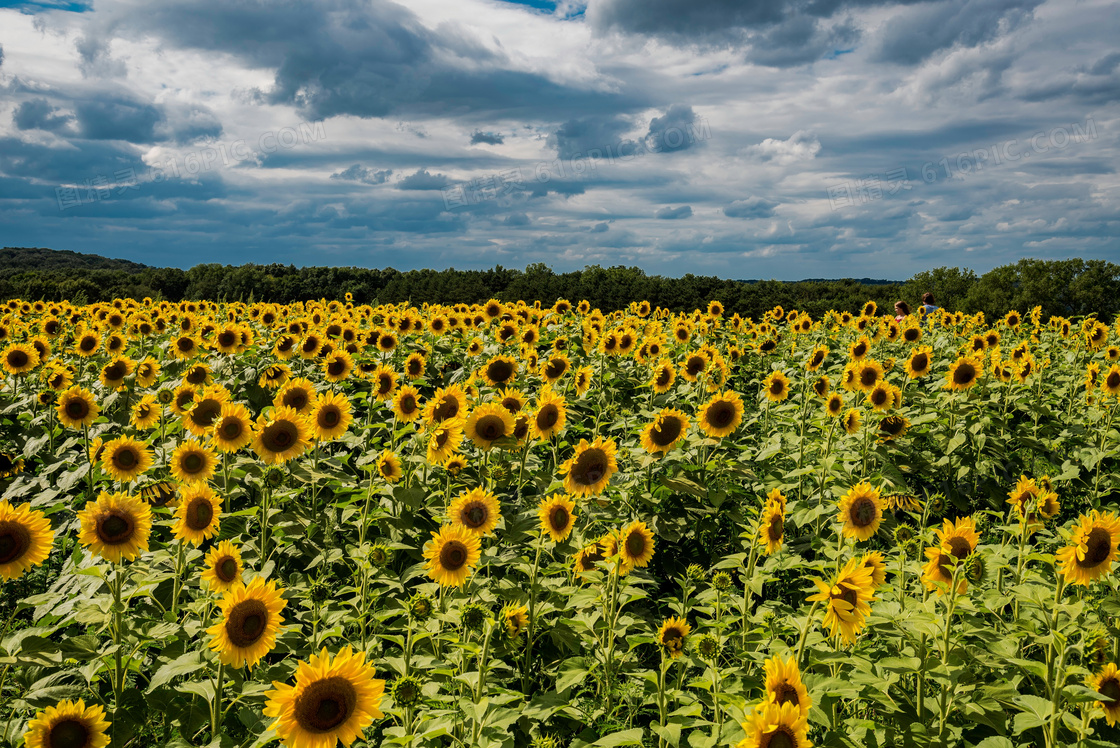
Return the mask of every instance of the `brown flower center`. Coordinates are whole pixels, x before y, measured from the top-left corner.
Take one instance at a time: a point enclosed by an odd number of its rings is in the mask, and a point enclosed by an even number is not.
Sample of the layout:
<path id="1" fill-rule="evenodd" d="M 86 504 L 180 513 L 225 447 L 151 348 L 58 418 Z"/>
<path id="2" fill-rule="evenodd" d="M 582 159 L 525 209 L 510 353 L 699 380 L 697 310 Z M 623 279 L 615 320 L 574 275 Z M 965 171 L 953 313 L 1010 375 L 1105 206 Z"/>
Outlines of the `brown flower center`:
<path id="1" fill-rule="evenodd" d="M 334 428 L 341 422 L 342 416 L 340 410 L 335 406 L 331 405 L 320 409 L 317 419 L 318 424 L 321 428 L 328 429 Z"/>
<path id="2" fill-rule="evenodd" d="M 782 539 L 784 531 L 784 521 L 781 515 L 776 514 L 770 518 L 768 529 L 768 537 L 770 541 L 775 542 L 779 541 Z"/>
<path id="3" fill-rule="evenodd" d="M 77 421 L 84 420 L 88 415 L 90 411 L 89 404 L 83 399 L 74 399 L 67 402 L 65 409 L 67 416 L 71 419 Z"/>
<path id="4" fill-rule="evenodd" d="M 222 582 L 229 583 L 233 581 L 237 577 L 238 571 L 238 565 L 235 559 L 227 556 L 219 560 L 215 567 L 215 574 Z"/>
<path id="5" fill-rule="evenodd" d="M 639 558 L 643 556 L 647 549 L 647 541 L 643 534 L 637 530 L 633 530 L 628 535 L 624 544 L 628 556 L 632 558 Z"/>
<path id="6" fill-rule="evenodd" d="M 1085 542 L 1086 546 L 1085 558 L 1077 561 L 1078 565 L 1084 568 L 1092 568 L 1101 564 L 1110 556 L 1112 540 L 1108 531 L 1101 527 L 1094 527 Z"/>
<path id="7" fill-rule="evenodd" d="M 224 440 L 233 441 L 241 437 L 244 432 L 244 427 L 240 420 L 235 418 L 228 418 L 221 423 L 219 430 Z"/>
<path id="8" fill-rule="evenodd" d="M 283 452 L 292 447 L 298 440 L 298 430 L 295 424 L 286 420 L 281 420 L 267 425 L 262 434 L 262 443 L 268 451 L 276 453 Z"/>
<path id="9" fill-rule="evenodd" d="M 683 429 L 683 424 L 680 419 L 674 416 L 667 416 L 660 419 L 653 427 L 650 432 L 650 439 L 656 445 L 662 447 L 666 447 L 673 444 L 680 436 Z"/>
<path id="10" fill-rule="evenodd" d="M 30 549 L 32 540 L 29 529 L 21 523 L 9 520 L 0 522 L 0 565 L 9 564 L 21 558 Z"/>
<path id="11" fill-rule="evenodd" d="M 240 648 L 250 647 L 264 635 L 269 617 L 268 609 L 262 601 L 255 599 L 247 599 L 236 604 L 229 612 L 225 626 L 227 635 L 233 646 Z"/>
<path id="12" fill-rule="evenodd" d="M 135 518 L 130 514 L 117 509 L 110 509 L 96 519 L 96 534 L 100 542 L 106 545 L 117 545 L 125 543 L 132 539 L 135 529 Z"/>
<path id="13" fill-rule="evenodd" d="M 192 500 L 187 509 L 185 520 L 187 525 L 192 531 L 199 532 L 208 529 L 211 525 L 214 515 L 214 511 L 213 506 L 210 501 L 201 497 Z"/>
<path id="14" fill-rule="evenodd" d="M 570 515 L 566 507 L 557 505 L 551 508 L 548 515 L 549 526 L 555 531 L 560 532 L 567 528 L 570 519 Z"/>
<path id="15" fill-rule="evenodd" d="M 461 511 L 460 516 L 460 520 L 462 524 L 472 529 L 476 529 L 485 525 L 489 515 L 488 508 L 481 502 L 474 501 L 467 504 Z"/>
<path id="16" fill-rule="evenodd" d="M 1101 701 L 1106 708 L 1115 708 L 1120 705 L 1120 682 L 1115 678 L 1111 678 L 1103 681 L 1097 690 L 1107 698 Z"/>
<path id="17" fill-rule="evenodd" d="M 466 546 L 460 541 L 456 540 L 452 540 L 445 543 L 440 551 L 439 558 L 440 564 L 443 569 L 454 572 L 459 570 L 466 564 L 468 557 L 468 552 Z"/>
<path id="18" fill-rule="evenodd" d="M 284 393 L 281 401 L 284 406 L 289 407 L 297 411 L 302 411 L 307 405 L 311 396 L 305 389 L 296 387 L 288 390 Z"/>
<path id="19" fill-rule="evenodd" d="M 131 446 L 127 446 L 120 449 L 115 452 L 112 459 L 113 466 L 119 470 L 126 471 L 135 468 L 139 461 L 139 456 Z"/>
<path id="20" fill-rule="evenodd" d="M 185 455 L 180 462 L 180 467 L 183 472 L 189 474 L 199 473 L 203 470 L 205 462 L 201 454 L 191 452 Z"/>
<path id="21" fill-rule="evenodd" d="M 76 719 L 65 719 L 52 727 L 44 742 L 45 748 L 86 748 L 90 743 L 90 731 L 84 723 Z"/>
<path id="22" fill-rule="evenodd" d="M 971 363 L 965 362 L 956 368 L 953 374 L 953 382 L 958 385 L 966 385 L 971 383 L 976 377 L 976 369 Z"/>
<path id="23" fill-rule="evenodd" d="M 600 448 L 590 448 L 581 453 L 572 468 L 570 474 L 574 481 L 580 484 L 589 486 L 597 483 L 607 474 L 608 462 L 606 454 Z"/>
<path id="24" fill-rule="evenodd" d="M 214 399 L 208 398 L 199 402 L 191 411 L 189 416 L 192 422 L 202 427 L 209 427 L 220 414 L 221 408 L 221 403 Z"/>
<path id="25" fill-rule="evenodd" d="M 416 401 L 414 396 L 410 394 L 407 394 L 400 399 L 399 407 L 402 414 L 408 415 L 416 411 L 417 407 Z"/>
<path id="26" fill-rule="evenodd" d="M 486 372 L 489 379 L 495 383 L 504 383 L 513 377 L 513 367 L 508 361 L 501 359 L 489 362 Z"/>
<path id="27" fill-rule="evenodd" d="M 505 436 L 505 423 L 498 415 L 486 415 L 478 420 L 476 424 L 476 432 L 485 440 L 492 441 Z"/>
<path id="28" fill-rule="evenodd" d="M 716 428 L 724 428 L 730 425 L 733 420 L 735 412 L 734 407 L 729 401 L 718 401 L 707 409 L 706 414 L 706 419 L 710 425 Z"/>
<path id="29" fill-rule="evenodd" d="M 787 681 L 784 680 L 775 686 L 773 690 L 776 702 L 779 706 L 789 702 L 799 706 L 799 696 L 796 688 Z"/>
<path id="30" fill-rule="evenodd" d="M 851 523 L 857 527 L 862 528 L 871 525 L 874 521 L 877 513 L 875 504 L 869 497 L 860 497 L 853 502 L 849 510 L 849 516 Z"/>
<path id="31" fill-rule="evenodd" d="M 536 417 L 536 423 L 538 428 L 542 431 L 546 431 L 554 427 L 557 423 L 559 419 L 559 408 L 554 404 L 550 403 L 541 408 Z"/>

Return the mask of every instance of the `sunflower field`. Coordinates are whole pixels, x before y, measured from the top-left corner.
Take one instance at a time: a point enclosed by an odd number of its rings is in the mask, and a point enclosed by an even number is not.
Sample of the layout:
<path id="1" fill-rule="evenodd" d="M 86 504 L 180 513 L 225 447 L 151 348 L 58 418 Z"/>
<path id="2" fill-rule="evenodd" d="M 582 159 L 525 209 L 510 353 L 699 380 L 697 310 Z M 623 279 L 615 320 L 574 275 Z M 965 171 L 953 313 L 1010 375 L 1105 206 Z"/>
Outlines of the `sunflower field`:
<path id="1" fill-rule="evenodd" d="M 1116 574 L 1120 528 L 1120 323 L 1012 311 L 996 320 L 939 310 L 896 320 L 869 303 L 855 313 L 773 309 L 757 320 L 725 315 L 719 301 L 685 314 L 638 303 L 607 313 L 582 302 L 370 306 L 341 299 L 282 304 L 118 300 L 90 305 L 10 300 L 0 310 L 0 746 L 29 748 L 331 746 L 600 747 L 1018 746 L 1103 748 L 1120 744 L 1120 581 Z"/>

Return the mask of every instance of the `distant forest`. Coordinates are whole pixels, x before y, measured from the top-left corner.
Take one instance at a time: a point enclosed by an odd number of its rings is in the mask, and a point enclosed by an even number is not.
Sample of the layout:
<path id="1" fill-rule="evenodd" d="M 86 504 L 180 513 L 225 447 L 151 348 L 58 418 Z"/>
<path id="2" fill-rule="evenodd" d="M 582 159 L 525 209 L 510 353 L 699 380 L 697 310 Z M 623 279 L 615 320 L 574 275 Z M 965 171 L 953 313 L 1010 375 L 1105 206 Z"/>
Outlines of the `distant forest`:
<path id="1" fill-rule="evenodd" d="M 677 279 L 647 274 L 639 268 L 589 266 L 580 271 L 557 273 L 543 264 L 530 265 L 522 271 L 498 266 L 489 270 L 399 270 L 350 267 L 296 267 L 277 264 L 233 266 L 203 263 L 186 270 L 154 267 L 87 254 L 41 248 L 5 248 L 0 251 L 0 299 L 55 300 L 88 303 L 122 297 L 180 300 L 191 299 L 290 302 L 323 298 L 340 299 L 349 291 L 357 303 L 479 303 L 491 298 L 551 302 L 559 298 L 586 300 L 602 310 L 620 309 L 639 299 L 676 311 L 690 311 L 713 299 L 723 303 L 727 312 L 755 318 L 777 305 L 819 316 L 829 309 L 856 311 L 870 298 L 886 313 L 899 298 L 917 307 L 924 292 L 933 292 L 938 304 L 950 310 L 983 311 L 991 320 L 1014 308 L 1022 312 L 1040 304 L 1044 320 L 1051 315 L 1076 316 L 1095 314 L 1110 321 L 1120 312 L 1120 265 L 1100 260 L 1024 260 L 978 275 L 967 269 L 943 267 L 918 273 L 907 281 L 853 280 L 808 280 L 795 282 L 735 280 L 689 274 Z"/>

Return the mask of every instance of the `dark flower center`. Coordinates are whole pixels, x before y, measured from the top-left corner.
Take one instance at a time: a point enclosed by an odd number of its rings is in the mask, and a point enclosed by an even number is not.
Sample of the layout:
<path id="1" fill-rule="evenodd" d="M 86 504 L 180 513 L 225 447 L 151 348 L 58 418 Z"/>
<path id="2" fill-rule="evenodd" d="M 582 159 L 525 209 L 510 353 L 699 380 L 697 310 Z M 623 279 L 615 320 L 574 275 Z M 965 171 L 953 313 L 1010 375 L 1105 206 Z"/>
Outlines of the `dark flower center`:
<path id="1" fill-rule="evenodd" d="M 550 511 L 548 517 L 551 528 L 556 531 L 562 531 L 567 528 L 570 516 L 568 510 L 563 506 L 554 506 Z"/>
<path id="2" fill-rule="evenodd" d="M 128 470 L 136 466 L 139 461 L 139 456 L 132 447 L 126 447 L 117 451 L 113 457 L 113 463 L 116 468 L 122 470 Z"/>
<path id="3" fill-rule="evenodd" d="M 606 475 L 608 467 L 608 461 L 605 453 L 601 449 L 593 448 L 585 451 L 579 456 L 571 471 L 572 478 L 578 483 L 585 485 L 592 485 L 598 482 Z"/>
<path id="4" fill-rule="evenodd" d="M 683 425 L 680 419 L 674 416 L 662 418 L 659 422 L 654 425 L 650 433 L 650 438 L 653 443 L 658 446 L 665 447 L 671 445 L 680 437 Z"/>
<path id="5" fill-rule="evenodd" d="M 1085 542 L 1087 548 L 1084 559 L 1077 561 L 1078 565 L 1084 568 L 1094 568 L 1109 558 L 1111 550 L 1112 540 L 1108 531 L 1100 527 L 1094 527 Z"/>
<path id="6" fill-rule="evenodd" d="M 90 412 L 89 404 L 81 399 L 75 399 L 70 401 L 66 404 L 65 411 L 68 417 L 73 420 L 84 420 Z"/>
<path id="7" fill-rule="evenodd" d="M 486 522 L 489 513 L 486 506 L 479 502 L 473 502 L 465 506 L 461 513 L 461 519 L 463 524 L 472 529 L 482 527 Z"/>
<path id="8" fill-rule="evenodd" d="M 505 426 L 504 422 L 499 416 L 493 415 L 487 415 L 480 419 L 476 425 L 476 431 L 482 438 L 488 441 L 492 441 L 505 436 Z"/>
<path id="9" fill-rule="evenodd" d="M 106 545 L 118 545 L 129 541 L 133 537 L 135 526 L 135 519 L 129 514 L 113 509 L 98 517 L 96 525 L 96 533 L 100 541 Z"/>
<path id="10" fill-rule="evenodd" d="M 495 361 L 490 362 L 487 367 L 487 375 L 492 382 L 499 383 L 503 383 L 509 380 L 513 374 L 513 366 L 508 362 L 500 359 Z"/>
<path id="11" fill-rule="evenodd" d="M 536 422 L 537 426 L 540 430 L 545 431 L 554 427 L 558 421 L 559 417 L 559 410 L 555 404 L 548 404 L 539 411 L 536 417 Z"/>
<path id="12" fill-rule="evenodd" d="M 297 427 L 289 421 L 278 421 L 266 427 L 262 435 L 262 441 L 266 449 L 272 452 L 282 452 L 293 446 L 297 440 L 298 434 Z"/>
<path id="13" fill-rule="evenodd" d="M 727 427 L 732 421 L 734 417 L 734 407 L 730 402 L 724 401 L 718 401 L 708 408 L 706 415 L 708 423 L 713 426 L 719 428 Z"/>
<path id="14" fill-rule="evenodd" d="M 282 400 L 282 404 L 295 410 L 300 411 L 306 407 L 309 401 L 310 396 L 308 392 L 301 388 L 293 388 L 284 393 Z"/>
<path id="15" fill-rule="evenodd" d="M 46 748 L 84 748 L 89 745 L 90 731 L 84 723 L 76 719 L 67 719 L 56 724 L 50 731 L 45 742 Z"/>
<path id="16" fill-rule="evenodd" d="M 183 472 L 190 474 L 201 472 L 204 466 L 204 461 L 202 456 L 197 453 L 189 453 L 182 458 L 180 466 Z"/>
<path id="17" fill-rule="evenodd" d="M 462 542 L 455 540 L 446 542 L 441 549 L 439 557 L 440 565 L 446 570 L 454 572 L 463 567 L 466 563 L 468 558 L 468 554 L 466 546 Z"/>
<path id="18" fill-rule="evenodd" d="M 240 437 L 243 433 L 244 429 L 242 423 L 237 419 L 230 419 L 224 420 L 220 427 L 220 432 L 225 440 L 232 441 Z"/>
<path id="19" fill-rule="evenodd" d="M 956 368 L 953 374 L 953 380 L 955 384 L 964 385 L 971 383 L 976 378 L 976 369 L 971 363 L 965 362 Z"/>
<path id="20" fill-rule="evenodd" d="M 1120 705 L 1120 682 L 1115 678 L 1111 678 L 1103 681 L 1097 691 L 1107 697 L 1101 702 L 1108 708 L 1114 708 Z"/>
<path id="21" fill-rule="evenodd" d="M 776 702 L 779 706 L 789 702 L 799 706 L 799 696 L 797 690 L 788 682 L 784 680 L 775 686 L 773 690 Z"/>
<path id="22" fill-rule="evenodd" d="M 188 507 L 186 514 L 186 524 L 192 530 L 198 532 L 209 528 L 214 516 L 214 510 L 212 504 L 206 499 L 200 497 L 193 500 Z"/>
<path id="23" fill-rule="evenodd" d="M 190 413 L 191 420 L 196 424 L 203 427 L 207 427 L 213 424 L 214 420 L 220 415 L 221 407 L 221 403 L 216 400 L 208 398 L 200 402 L 194 407 Z"/>
<path id="24" fill-rule="evenodd" d="M 864 387 L 868 387 L 872 386 L 878 382 L 879 375 L 877 370 L 872 367 L 863 367 L 860 372 L 860 382 Z"/>
<path id="25" fill-rule="evenodd" d="M 862 497 L 856 500 L 851 506 L 849 512 L 850 521 L 856 526 L 861 528 L 866 527 L 872 524 L 876 516 L 876 507 L 874 502 L 870 498 Z"/>
<path id="26" fill-rule="evenodd" d="M 236 578 L 238 571 L 238 565 L 235 559 L 227 556 L 221 559 L 215 566 L 215 572 L 217 577 L 222 581 L 227 583 L 231 582 Z"/>
<path id="27" fill-rule="evenodd" d="M 771 517 L 768 527 L 768 536 L 770 541 L 776 542 L 782 539 L 784 530 L 784 522 L 781 515 L 775 515 Z"/>
<path id="28" fill-rule="evenodd" d="M 413 395 L 408 394 L 400 399 L 400 409 L 403 414 L 407 415 L 416 411 L 416 401 Z"/>
<path id="29" fill-rule="evenodd" d="M 27 527 L 20 523 L 8 520 L 0 523 L 0 565 L 12 563 L 22 557 L 31 548 L 31 535 Z"/>
<path id="30" fill-rule="evenodd" d="M 318 425 L 323 428 L 333 428 L 339 424 L 341 420 L 341 413 L 336 406 L 329 406 L 320 410 L 318 417 Z"/>
<path id="31" fill-rule="evenodd" d="M 254 644 L 264 635 L 269 617 L 268 609 L 262 601 L 254 599 L 248 599 L 238 603 L 231 609 L 226 622 L 226 632 L 231 643 L 237 648 L 247 648 Z"/>
<path id="32" fill-rule="evenodd" d="M 625 541 L 625 546 L 628 556 L 635 558 L 639 558 L 646 552 L 647 546 L 647 542 L 645 537 L 639 531 L 635 530 L 630 532 Z"/>

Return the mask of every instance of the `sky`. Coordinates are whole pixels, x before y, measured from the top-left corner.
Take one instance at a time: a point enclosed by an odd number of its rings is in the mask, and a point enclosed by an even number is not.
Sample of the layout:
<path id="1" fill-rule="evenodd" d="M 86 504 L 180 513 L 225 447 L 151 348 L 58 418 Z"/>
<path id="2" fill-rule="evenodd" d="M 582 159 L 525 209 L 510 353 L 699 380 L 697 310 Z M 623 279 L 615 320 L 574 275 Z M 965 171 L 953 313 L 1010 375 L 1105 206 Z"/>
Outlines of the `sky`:
<path id="1" fill-rule="evenodd" d="M 0 2 L 0 245 L 65 249 L 182 268 L 204 262 L 459 269 L 544 263 L 561 272 L 596 265 L 635 265 L 652 274 L 780 279 L 863 277 L 901 279 L 940 265 L 984 271 L 1023 258 L 1120 260 L 1120 4 L 1095 0 L 485 0 L 192 0 Z"/>

